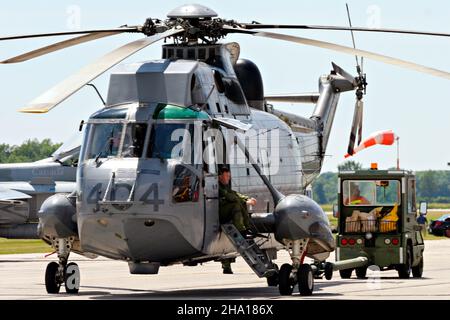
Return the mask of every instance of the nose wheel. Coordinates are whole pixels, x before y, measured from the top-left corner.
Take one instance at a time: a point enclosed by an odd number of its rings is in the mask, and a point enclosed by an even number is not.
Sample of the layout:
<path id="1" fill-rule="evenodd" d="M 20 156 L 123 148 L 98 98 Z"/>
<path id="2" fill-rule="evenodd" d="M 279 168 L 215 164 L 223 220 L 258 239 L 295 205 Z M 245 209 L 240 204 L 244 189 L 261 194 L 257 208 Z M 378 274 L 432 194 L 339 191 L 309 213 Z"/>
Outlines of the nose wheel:
<path id="1" fill-rule="evenodd" d="M 74 294 L 78 293 L 80 284 L 80 273 L 78 265 L 75 262 L 67 263 L 73 240 L 69 239 L 53 239 L 52 245 L 56 250 L 58 254 L 59 263 L 55 262 L 50 262 L 47 266 L 45 274 L 45 285 L 47 293 L 52 294 L 56 294 L 60 292 L 61 285 L 64 284 L 65 289 L 68 294 Z"/>
<path id="2" fill-rule="evenodd" d="M 281 295 L 292 295 L 295 287 L 297 285 L 301 296 L 308 296 L 312 295 L 314 287 L 314 278 L 313 271 L 310 265 L 303 263 L 307 248 L 308 240 L 304 239 L 305 240 L 286 241 L 285 244 L 287 249 L 291 256 L 292 264 L 283 264 L 281 267 L 278 275 L 279 279 L 279 291 Z"/>

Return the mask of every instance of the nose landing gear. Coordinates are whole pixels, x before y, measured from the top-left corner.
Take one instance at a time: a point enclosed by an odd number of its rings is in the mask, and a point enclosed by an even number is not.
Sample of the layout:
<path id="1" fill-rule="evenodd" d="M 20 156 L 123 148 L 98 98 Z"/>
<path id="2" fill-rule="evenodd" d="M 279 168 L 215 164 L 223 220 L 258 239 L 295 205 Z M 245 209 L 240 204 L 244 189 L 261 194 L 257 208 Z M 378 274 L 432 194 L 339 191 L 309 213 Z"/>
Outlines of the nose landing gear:
<path id="1" fill-rule="evenodd" d="M 308 239 L 300 239 L 302 240 L 286 241 L 285 242 L 286 247 L 291 256 L 292 261 L 292 265 L 288 264 L 283 264 L 280 269 L 278 277 L 279 277 L 279 291 L 281 295 L 292 295 L 295 286 L 298 284 L 300 295 L 304 296 L 308 296 L 312 295 L 314 287 L 314 278 L 312 269 L 309 264 L 304 264 L 303 261 L 306 254 Z"/>
<path id="2" fill-rule="evenodd" d="M 64 284 L 66 292 L 70 294 L 75 294 L 79 292 L 80 278 L 80 273 L 78 265 L 75 262 L 67 263 L 74 239 L 72 238 L 58 239 L 54 238 L 51 245 L 55 248 L 58 255 L 59 263 L 54 262 L 50 262 L 47 266 L 45 274 L 45 285 L 48 294 L 55 294 L 59 293 L 61 285 Z"/>

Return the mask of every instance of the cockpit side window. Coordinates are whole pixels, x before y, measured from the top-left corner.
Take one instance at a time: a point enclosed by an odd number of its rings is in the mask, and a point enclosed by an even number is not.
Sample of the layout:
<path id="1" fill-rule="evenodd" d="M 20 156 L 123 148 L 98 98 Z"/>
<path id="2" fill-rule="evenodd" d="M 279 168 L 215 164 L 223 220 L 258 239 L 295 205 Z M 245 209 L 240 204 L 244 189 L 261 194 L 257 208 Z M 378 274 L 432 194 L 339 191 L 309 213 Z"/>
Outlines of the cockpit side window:
<path id="1" fill-rule="evenodd" d="M 147 128 L 147 124 L 135 123 L 131 123 L 133 124 L 128 124 L 125 130 L 125 134 L 122 152 L 122 156 L 127 158 L 130 157 L 135 157 L 139 158 L 142 156 Z"/>
<path id="2" fill-rule="evenodd" d="M 193 129 L 192 124 L 180 123 L 155 123 L 152 127 L 150 137 L 148 152 L 148 158 L 171 159 L 180 159 L 184 157 L 184 152 L 192 149 Z M 188 158 L 192 158 L 189 155 Z"/>
<path id="3" fill-rule="evenodd" d="M 89 145 L 88 150 L 86 154 L 86 159 L 91 159 L 99 157 L 103 157 L 118 156 L 123 126 L 123 124 L 119 123 L 99 123 L 92 126 L 91 132 L 91 136 Z"/>

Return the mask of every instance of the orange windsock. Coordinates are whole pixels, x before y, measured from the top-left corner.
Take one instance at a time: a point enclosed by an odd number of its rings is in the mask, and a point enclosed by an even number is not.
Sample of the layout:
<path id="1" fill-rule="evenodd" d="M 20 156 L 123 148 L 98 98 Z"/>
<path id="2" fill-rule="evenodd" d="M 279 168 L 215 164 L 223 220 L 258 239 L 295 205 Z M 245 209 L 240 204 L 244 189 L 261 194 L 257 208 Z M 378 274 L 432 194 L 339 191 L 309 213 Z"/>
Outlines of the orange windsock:
<path id="1" fill-rule="evenodd" d="M 379 131 L 372 134 L 359 145 L 354 149 L 354 153 L 351 155 L 347 153 L 344 158 L 347 158 L 364 149 L 372 146 L 377 144 L 382 145 L 392 145 L 395 141 L 397 137 L 393 131 L 392 130 L 389 130 L 385 131 Z"/>

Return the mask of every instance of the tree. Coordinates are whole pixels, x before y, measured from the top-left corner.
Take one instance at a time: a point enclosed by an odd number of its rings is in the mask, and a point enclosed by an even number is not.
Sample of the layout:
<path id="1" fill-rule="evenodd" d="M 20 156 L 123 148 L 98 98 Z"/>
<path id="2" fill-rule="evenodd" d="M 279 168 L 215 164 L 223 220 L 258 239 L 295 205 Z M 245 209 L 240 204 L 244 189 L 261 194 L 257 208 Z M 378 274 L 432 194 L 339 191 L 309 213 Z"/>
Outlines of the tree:
<path id="1" fill-rule="evenodd" d="M 49 139 L 45 139 L 40 142 L 36 139 L 30 139 L 18 146 L 14 145 L 12 146 L 8 144 L 0 144 L 0 163 L 10 163 L 27 162 L 31 162 L 43 159 L 48 157 L 52 155 L 61 145 L 60 143 L 54 143 Z"/>
<path id="2" fill-rule="evenodd" d="M 362 168 L 362 164 L 358 162 L 351 160 L 350 160 L 338 165 L 338 171 L 348 171 L 361 170 Z"/>

